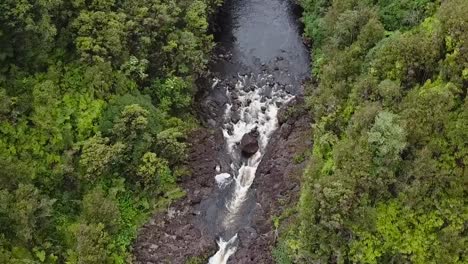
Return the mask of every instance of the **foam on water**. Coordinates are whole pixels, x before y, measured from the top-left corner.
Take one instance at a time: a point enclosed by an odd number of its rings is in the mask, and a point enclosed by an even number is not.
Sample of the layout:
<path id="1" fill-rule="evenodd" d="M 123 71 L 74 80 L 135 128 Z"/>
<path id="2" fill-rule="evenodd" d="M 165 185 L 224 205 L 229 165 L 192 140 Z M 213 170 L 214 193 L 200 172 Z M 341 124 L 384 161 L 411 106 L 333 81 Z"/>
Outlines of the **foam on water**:
<path id="1" fill-rule="evenodd" d="M 237 239 L 237 234 L 227 241 L 224 241 L 221 237 L 217 242 L 219 249 L 216 254 L 212 256 L 209 260 L 209 264 L 216 264 L 227 263 L 227 261 L 232 254 L 234 254 L 237 248 L 236 246 L 232 246 L 233 244 Z"/>
<path id="2" fill-rule="evenodd" d="M 228 173 L 220 173 L 215 176 L 215 179 L 219 188 L 223 188 L 229 184 L 231 179 L 231 175 Z"/>

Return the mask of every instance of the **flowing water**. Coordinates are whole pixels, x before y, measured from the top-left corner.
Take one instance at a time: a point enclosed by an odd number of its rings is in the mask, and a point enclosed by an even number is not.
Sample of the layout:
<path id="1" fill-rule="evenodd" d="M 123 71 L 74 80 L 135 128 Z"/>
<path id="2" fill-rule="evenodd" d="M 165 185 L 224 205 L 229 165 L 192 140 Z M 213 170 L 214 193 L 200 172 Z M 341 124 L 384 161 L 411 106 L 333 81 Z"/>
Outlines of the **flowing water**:
<path id="1" fill-rule="evenodd" d="M 232 176 L 226 173 L 221 173 L 215 176 L 220 188 L 227 186 L 232 182 L 233 186 L 232 196 L 227 200 L 225 205 L 227 210 L 222 223 L 225 229 L 229 229 L 231 226 L 235 225 L 238 218 L 244 216 L 240 213 L 243 205 L 248 197 L 248 193 L 253 182 L 257 168 L 265 152 L 266 147 L 272 134 L 277 127 L 277 114 L 279 107 L 290 100 L 293 96 L 287 93 L 277 84 L 271 83 L 267 80 L 272 79 L 273 75 L 263 74 L 255 76 L 240 76 L 238 82 L 235 87 L 236 101 L 229 102 L 226 108 L 225 117 L 226 121 L 223 129 L 223 133 L 227 146 L 228 153 L 230 153 L 232 160 L 231 167 L 233 175 Z M 209 264 L 226 263 L 229 256 L 233 254 L 236 250 L 235 243 L 238 235 L 236 234 L 226 240 L 221 237 L 218 242 L 219 250 L 210 260 Z M 248 158 L 244 158 L 239 150 L 238 145 L 244 135 L 253 131 L 258 134 L 257 138 L 259 146 L 259 150 L 252 156 Z M 232 115 L 240 115 L 240 120 L 232 120 Z M 239 104 L 237 111 L 232 109 L 235 103 Z M 228 98 L 232 98 L 231 91 L 227 90 L 227 94 Z M 250 82 L 251 86 L 247 86 Z"/>
<path id="2" fill-rule="evenodd" d="M 218 56 L 225 59 L 213 66 L 220 77 L 213 80 L 212 89 L 223 92 L 227 99 L 222 127 L 226 148 L 230 158 L 230 167 L 221 172 L 220 166 L 216 168 L 217 174 L 214 178 L 222 195 L 215 203 L 210 216 L 212 228 L 218 237 L 218 251 L 209 260 L 209 264 L 220 264 L 227 263 L 230 256 L 236 252 L 238 245 L 238 231 L 249 224 L 249 216 L 255 204 L 255 196 L 251 187 L 254 181 L 257 169 L 264 155 L 271 136 L 278 127 L 277 114 L 281 106 L 285 104 L 301 91 L 300 86 L 301 82 L 309 73 L 309 55 L 306 48 L 302 42 L 300 25 L 297 21 L 297 11 L 288 0 L 227 0 L 222 13 L 222 32 L 217 39 L 224 51 Z M 259 150 L 248 158 L 241 153 L 240 142 L 243 136 L 252 132 L 258 140 Z"/>

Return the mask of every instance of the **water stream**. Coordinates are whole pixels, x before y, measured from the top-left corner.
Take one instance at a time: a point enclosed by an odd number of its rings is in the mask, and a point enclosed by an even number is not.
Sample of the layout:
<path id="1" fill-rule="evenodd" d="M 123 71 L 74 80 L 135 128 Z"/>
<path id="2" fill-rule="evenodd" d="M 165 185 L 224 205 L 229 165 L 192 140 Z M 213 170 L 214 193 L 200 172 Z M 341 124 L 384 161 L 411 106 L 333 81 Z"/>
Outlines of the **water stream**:
<path id="1" fill-rule="evenodd" d="M 278 125 L 277 116 L 279 109 L 301 91 L 300 87 L 302 80 L 309 74 L 309 55 L 301 39 L 301 30 L 297 18 L 296 7 L 287 0 L 227 0 L 223 14 L 223 32 L 216 37 L 224 53 L 218 55 L 226 59 L 213 66 L 221 78 L 213 80 L 212 89 L 223 92 L 227 99 L 222 127 L 227 152 L 230 158 L 230 169 L 221 171 L 217 166 L 217 175 L 213 175 L 220 192 L 225 194 L 216 203 L 211 224 L 218 237 L 218 251 L 209 260 L 209 264 L 224 264 L 236 252 L 238 245 L 238 231 L 250 223 L 248 217 L 255 203 L 252 187 L 258 166 L 261 162 L 270 139 Z M 244 135 L 249 134 L 255 135 L 258 145 L 258 151 L 250 157 L 242 154 L 240 143 Z"/>
<path id="2" fill-rule="evenodd" d="M 234 186 L 232 195 L 225 205 L 227 210 L 222 223 L 226 230 L 235 223 L 235 221 L 240 217 L 239 212 L 247 198 L 247 195 L 254 180 L 256 171 L 265 153 L 266 147 L 272 134 L 277 129 L 277 114 L 279 107 L 290 100 L 293 96 L 282 90 L 278 84 L 271 83 L 273 76 L 268 74 L 260 74 L 256 76 L 239 76 L 239 80 L 235 87 L 235 91 L 226 90 L 228 98 L 232 98 L 232 93 L 237 93 L 235 101 L 230 101 L 227 105 L 225 113 L 225 124 L 223 129 L 223 133 L 232 162 L 231 167 L 233 174 L 232 176 L 226 173 L 222 173 L 215 176 L 219 187 L 222 188 L 232 182 Z M 234 254 L 236 249 L 235 243 L 238 235 L 236 234 L 226 240 L 221 237 L 218 242 L 219 250 L 209 261 L 210 264 L 226 263 L 230 255 Z M 256 132 L 259 148 L 255 154 L 248 158 L 243 157 L 238 147 L 242 137 L 251 132 Z M 240 119 L 232 119 L 233 115 L 239 115 Z M 235 104 L 238 104 L 237 109 L 233 109 Z"/>

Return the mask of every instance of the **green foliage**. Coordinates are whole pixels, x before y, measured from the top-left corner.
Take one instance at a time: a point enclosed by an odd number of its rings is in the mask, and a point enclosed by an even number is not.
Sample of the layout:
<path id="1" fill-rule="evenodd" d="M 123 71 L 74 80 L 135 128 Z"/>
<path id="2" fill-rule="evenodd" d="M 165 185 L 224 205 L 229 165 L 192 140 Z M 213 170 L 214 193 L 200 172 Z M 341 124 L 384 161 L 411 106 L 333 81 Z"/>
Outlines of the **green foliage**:
<path id="1" fill-rule="evenodd" d="M 191 105 L 192 101 L 192 92 L 190 88 L 191 87 L 190 83 L 180 78 L 176 77 L 172 77 L 165 80 L 163 83 L 159 81 L 155 82 L 151 87 L 150 94 L 154 94 L 157 99 L 162 110 L 166 112 L 172 110 L 179 111 L 187 109 Z"/>
<path id="2" fill-rule="evenodd" d="M 375 123 L 368 134 L 368 142 L 373 152 L 373 156 L 376 163 L 380 166 L 384 166 L 388 168 L 400 159 L 400 155 L 406 145 L 405 132 L 402 127 L 397 124 L 395 119 L 398 117 L 393 114 L 388 112 L 382 112 L 375 118 Z"/>
<path id="3" fill-rule="evenodd" d="M 67 258 L 69 263 L 77 264 L 82 263 L 96 264 L 107 263 L 109 260 L 107 246 L 110 239 L 109 235 L 104 230 L 104 224 L 75 224 L 70 226 L 70 231 L 73 235 L 73 241 L 71 241 L 70 250 L 68 250 L 68 256 Z"/>
<path id="4" fill-rule="evenodd" d="M 48 58 L 48 53 L 52 50 L 54 40 L 58 32 L 58 30 L 54 23 L 53 18 L 57 13 L 59 7 L 63 2 L 59 0 L 46 1 L 44 0 L 36 1 L 21 1 L 7 0 L 0 3 L 0 12 L 2 16 L 0 19 L 0 60 L 2 67 L 0 74 L 2 74 L 10 68 L 10 63 L 19 65 L 27 70 L 31 69 L 40 69 Z M 31 65 L 31 61 L 37 62 Z"/>
<path id="5" fill-rule="evenodd" d="M 382 102 L 385 106 L 390 107 L 401 99 L 402 94 L 402 90 L 400 85 L 396 82 L 388 79 L 384 79 L 377 87 L 378 93 L 381 98 Z"/>
<path id="6" fill-rule="evenodd" d="M 209 33 L 209 18 L 220 4 L 221 0 L 200 0 L 194 1 L 160 0 L 117 1 L 113 0 L 37 0 L 8 0 L 0 2 L 0 137 L 0 263 L 128 263 L 131 259 L 129 251 L 138 229 L 152 212 L 164 208 L 175 199 L 182 197 L 184 193 L 177 185 L 177 177 L 183 174 L 182 166 L 186 157 L 186 133 L 193 127 L 194 119 L 190 114 L 195 88 L 194 80 L 204 69 L 213 45 L 213 38 Z"/>
<path id="7" fill-rule="evenodd" d="M 201 257 L 197 257 L 199 256 L 195 257 L 192 257 L 188 259 L 185 263 L 186 264 L 201 264 L 206 263 L 207 260 Z"/>
<path id="8" fill-rule="evenodd" d="M 383 41 L 379 44 L 375 52 L 374 59 L 371 63 L 371 73 L 375 75 L 380 79 L 389 79 L 401 82 L 405 87 L 410 87 L 418 83 L 424 83 L 438 69 L 434 67 L 441 58 L 440 49 L 442 43 L 440 38 L 438 38 L 437 33 L 422 31 L 412 31 L 405 33 L 396 33 Z"/>
<path id="9" fill-rule="evenodd" d="M 276 247 L 272 252 L 275 262 L 279 264 L 291 264 L 293 263 L 287 251 L 287 246 L 281 243 L 281 244 Z"/>
<path id="10" fill-rule="evenodd" d="M 88 193 L 84 195 L 82 205 L 82 217 L 84 222 L 99 224 L 99 223 L 103 224 L 109 233 L 115 232 L 118 228 L 118 221 L 120 218 L 120 214 L 115 198 L 108 197 L 99 186 Z"/>
<path id="11" fill-rule="evenodd" d="M 142 180 L 140 180 L 144 185 L 149 186 L 158 182 L 158 179 L 163 186 L 167 182 L 173 182 L 173 180 L 167 180 L 172 178 L 170 169 L 169 168 L 168 163 L 165 159 L 158 158 L 156 154 L 151 152 L 148 152 L 143 155 L 141 164 L 139 166 L 137 172 L 137 176 Z"/>
<path id="12" fill-rule="evenodd" d="M 125 14 L 121 13 L 97 11 L 82 11 L 74 21 L 73 24 L 77 32 L 77 36 L 75 40 L 75 44 L 80 55 L 85 60 L 100 62 L 107 61 L 113 61 L 117 58 L 122 59 L 125 45 L 124 39 L 126 30 L 125 27 Z"/>
<path id="13" fill-rule="evenodd" d="M 384 0 L 379 0 L 378 3 L 380 16 L 387 30 L 392 30 L 407 29 L 417 25 L 426 17 L 431 14 L 437 1 L 431 0 L 404 0 L 400 1 Z"/>
<path id="14" fill-rule="evenodd" d="M 165 158 L 170 161 L 179 162 L 185 159 L 186 155 L 186 145 L 180 141 L 184 138 L 184 134 L 180 132 L 177 128 L 172 128 L 165 130 L 158 134 L 157 142 L 159 156 Z"/>
<path id="15" fill-rule="evenodd" d="M 124 109 L 125 108 L 130 105 L 136 105 L 140 107 L 145 112 L 147 112 L 147 126 L 149 131 L 153 131 L 150 133 L 156 133 L 161 130 L 165 122 L 168 122 L 167 115 L 156 108 L 153 104 L 149 95 L 143 95 L 137 92 L 134 94 L 127 94 L 113 98 L 109 103 L 106 110 L 102 114 L 100 122 L 100 131 L 105 135 L 111 135 L 112 130 L 114 126 L 121 114 Z"/>
<path id="16" fill-rule="evenodd" d="M 51 221 L 52 206 L 54 201 L 40 194 L 38 189 L 29 184 L 26 185 L 20 184 L 17 189 L 11 192 L 3 190 L 1 194 L 2 204 L 2 216 L 4 223 L 9 225 L 2 227 L 8 229 L 4 230 L 5 234 L 10 233 L 12 240 L 16 241 L 21 245 L 27 245 L 32 242 L 37 242 L 41 241 L 41 231 L 47 230 L 48 226 Z"/>
<path id="17" fill-rule="evenodd" d="M 427 213 L 422 209 L 415 210 L 403 206 L 397 201 L 389 201 L 388 204 L 381 204 L 377 205 L 376 224 L 375 222 L 376 233 L 365 230 L 356 232 L 360 239 L 353 241 L 350 247 L 350 251 L 353 252 L 353 261 L 361 263 L 379 263 L 384 261 L 388 261 L 392 258 L 401 262 L 424 263 L 464 263 L 466 256 L 461 258 L 459 256 L 466 253 L 463 245 L 466 243 L 466 238 L 455 236 L 453 241 L 446 245 L 445 236 L 448 234 L 455 234 L 463 230 L 463 220 L 466 216 L 467 210 L 458 202 L 454 203 L 451 207 L 444 207 Z M 445 206 L 456 201 L 452 200 L 450 201 L 442 201 L 441 206 Z M 443 227 L 447 220 L 451 222 L 449 227 Z M 449 217 L 445 214 L 450 213 Z"/>
<path id="18" fill-rule="evenodd" d="M 305 161 L 307 154 L 305 153 L 299 153 L 301 154 L 296 154 L 293 158 L 293 162 L 296 164 L 300 164 Z"/>
<path id="19" fill-rule="evenodd" d="M 149 112 L 137 104 L 134 104 L 125 106 L 121 113 L 119 118 L 115 122 L 112 130 L 112 134 L 126 142 L 131 142 L 137 139 L 142 136 L 148 127 L 148 118 Z"/>
<path id="20" fill-rule="evenodd" d="M 85 171 L 82 175 L 82 179 L 92 182 L 97 180 L 106 173 L 120 161 L 125 148 L 124 144 L 119 142 L 113 145 L 109 146 L 109 138 L 103 138 L 98 135 L 89 139 L 84 143 L 80 160 L 80 165 Z"/>
<path id="21" fill-rule="evenodd" d="M 314 73 L 319 86 L 311 88 L 306 99 L 311 112 L 318 122 L 314 126 L 314 148 L 303 176 L 298 217 L 280 239 L 274 254 L 278 263 L 466 263 L 468 259 L 466 247 L 468 201 L 466 179 L 468 125 L 465 70 L 467 66 L 466 53 L 460 52 L 468 47 L 467 2 L 462 0 L 444 1 L 360 1 L 346 0 L 324 1 L 310 0 L 301 2 L 305 9 L 306 36 L 311 38 L 319 55 L 314 57 Z"/>

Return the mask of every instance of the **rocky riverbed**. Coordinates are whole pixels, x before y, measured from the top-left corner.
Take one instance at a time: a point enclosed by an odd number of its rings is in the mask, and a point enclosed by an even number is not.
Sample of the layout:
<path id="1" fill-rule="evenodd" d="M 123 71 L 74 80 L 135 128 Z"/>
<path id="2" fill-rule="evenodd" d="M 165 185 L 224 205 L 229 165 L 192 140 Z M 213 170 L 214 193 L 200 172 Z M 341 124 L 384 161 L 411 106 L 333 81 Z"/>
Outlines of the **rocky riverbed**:
<path id="1" fill-rule="evenodd" d="M 257 203 L 251 225 L 239 232 L 239 247 L 236 253 L 232 257 L 231 263 L 245 264 L 250 263 L 267 264 L 274 263 L 271 253 L 278 234 L 274 226 L 273 218 L 280 215 L 297 202 L 299 191 L 299 181 L 305 164 L 299 156 L 307 154 L 312 148 L 310 129 L 311 120 L 302 108 L 302 101 L 299 97 L 280 111 L 280 126 L 271 139 L 265 155 L 259 166 L 253 186 L 255 190 Z M 293 112 L 287 113 L 289 108 Z"/>
<path id="2" fill-rule="evenodd" d="M 180 185 L 187 195 L 170 206 L 166 212 L 158 213 L 140 230 L 134 249 L 136 263 L 146 264 L 161 263 L 183 264 L 197 256 L 198 263 L 205 263 L 218 249 L 216 240 L 234 238 L 230 248 L 236 249 L 236 253 L 230 257 L 228 263 L 238 263 L 267 264 L 274 263 L 270 253 L 278 235 L 272 220 L 296 202 L 299 189 L 299 181 L 304 165 L 300 156 L 311 150 L 310 119 L 304 110 L 303 93 L 303 83 L 309 74 L 309 53 L 302 42 L 300 25 L 297 20 L 295 7 L 289 0 L 226 0 L 219 17 L 219 32 L 215 35 L 218 45 L 210 64 L 208 78 L 199 79 L 195 111 L 203 125 L 189 136 L 190 150 L 187 166 L 191 169 L 191 175 L 181 179 Z M 231 206 L 239 184 L 236 179 L 247 164 L 247 169 L 256 173 L 247 177 L 249 183 L 236 204 L 235 209 Z M 216 260 L 216 264 L 224 263 L 229 254 L 221 261 Z"/>
<path id="3" fill-rule="evenodd" d="M 205 128 L 201 128 L 191 133 L 190 140 L 191 148 L 188 161 L 188 165 L 192 173 L 189 177 L 184 178 L 180 184 L 188 195 L 172 205 L 167 212 L 156 214 L 140 231 L 134 247 L 134 252 L 136 263 L 146 264 L 167 263 L 182 264 L 192 257 L 200 256 L 205 258 L 215 252 L 216 246 L 215 237 L 208 226 L 204 226 L 200 208 L 201 201 L 208 199 L 216 192 L 216 183 L 214 179 L 219 161 L 225 157 L 226 163 L 221 165 L 227 169 L 228 165 L 224 147 L 224 140 L 220 130 Z M 279 115 L 280 127 L 273 135 L 264 158 L 259 167 L 253 187 L 256 194 L 256 205 L 251 223 L 239 232 L 239 246 L 237 252 L 232 258 L 232 263 L 274 263 L 271 256 L 271 250 L 275 242 L 277 234 L 273 224 L 273 217 L 279 215 L 287 208 L 296 201 L 299 190 L 299 178 L 305 165 L 297 160 L 297 156 L 311 149 L 310 119 L 301 108 L 302 101 L 300 98 L 283 107 Z"/>

